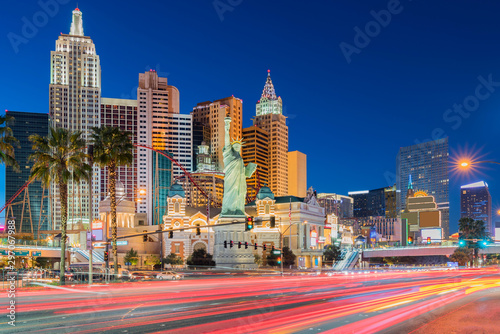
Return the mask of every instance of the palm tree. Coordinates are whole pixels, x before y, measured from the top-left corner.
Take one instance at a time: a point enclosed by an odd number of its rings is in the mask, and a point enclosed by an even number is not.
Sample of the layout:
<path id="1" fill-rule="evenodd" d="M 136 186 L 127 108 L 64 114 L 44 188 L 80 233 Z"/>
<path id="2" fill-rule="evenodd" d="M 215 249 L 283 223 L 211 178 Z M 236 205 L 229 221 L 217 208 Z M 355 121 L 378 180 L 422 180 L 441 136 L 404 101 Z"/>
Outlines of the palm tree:
<path id="1" fill-rule="evenodd" d="M 100 127 L 102 128 L 93 127 L 91 135 L 94 147 L 94 162 L 98 164 L 101 168 L 108 167 L 108 178 L 111 212 L 112 247 L 114 262 L 114 271 L 116 276 L 118 274 L 117 239 L 116 204 L 116 189 L 117 167 L 124 165 L 130 165 L 133 160 L 133 145 L 131 139 L 131 134 L 116 127 Z"/>
<path id="2" fill-rule="evenodd" d="M 64 285 L 65 269 L 65 258 L 67 234 L 68 198 L 68 182 L 72 179 L 77 182 L 88 179 L 90 172 L 90 166 L 86 162 L 88 157 L 84 149 L 86 145 L 81 132 L 71 132 L 62 128 L 50 128 L 48 137 L 43 137 L 39 135 L 32 135 L 28 138 L 32 143 L 33 153 L 29 156 L 29 160 L 34 161 L 31 171 L 31 178 L 37 179 L 41 180 L 43 185 L 48 187 L 51 182 L 57 184 L 59 192 L 59 199 L 61 207 L 61 252 L 60 283 Z"/>
<path id="3" fill-rule="evenodd" d="M 12 129 L 7 125 L 14 121 L 14 117 L 7 115 L 5 116 L 0 116 L 0 162 L 4 163 L 5 165 L 12 166 L 15 171 L 19 171 L 20 169 L 14 155 L 14 144 L 16 147 L 20 147 L 19 142 L 13 135 Z"/>
<path id="4" fill-rule="evenodd" d="M 471 218 L 464 218 L 459 219 L 459 231 L 461 234 L 461 238 L 466 240 L 465 247 L 468 248 L 473 249 L 473 261 L 477 263 L 478 253 L 481 243 L 477 242 L 471 242 L 471 240 L 476 239 L 485 241 L 489 241 L 489 235 L 486 231 L 485 221 L 479 220 L 475 220 Z"/>

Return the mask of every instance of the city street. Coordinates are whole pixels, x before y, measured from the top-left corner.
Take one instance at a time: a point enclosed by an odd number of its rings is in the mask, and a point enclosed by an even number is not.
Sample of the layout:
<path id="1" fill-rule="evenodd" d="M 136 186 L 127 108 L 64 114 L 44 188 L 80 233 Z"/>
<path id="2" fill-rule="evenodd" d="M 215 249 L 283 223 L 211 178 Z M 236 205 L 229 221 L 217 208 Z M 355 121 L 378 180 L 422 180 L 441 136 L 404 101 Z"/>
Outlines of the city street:
<path id="1" fill-rule="evenodd" d="M 19 290 L 16 295 L 16 326 L 12 327 L 5 321 L 1 323 L 0 332 L 61 333 L 150 333 L 155 332 L 184 333 L 304 333 L 320 332 L 341 333 L 418 333 L 469 332 L 474 331 L 496 333 L 500 310 L 500 270 L 496 268 L 482 269 L 431 271 L 362 272 L 349 274 L 281 277 L 277 276 L 250 276 L 188 279 L 179 281 L 151 281 L 89 286 L 46 287 L 40 290 Z M 9 299 L 2 297 L 0 302 L 5 306 Z"/>

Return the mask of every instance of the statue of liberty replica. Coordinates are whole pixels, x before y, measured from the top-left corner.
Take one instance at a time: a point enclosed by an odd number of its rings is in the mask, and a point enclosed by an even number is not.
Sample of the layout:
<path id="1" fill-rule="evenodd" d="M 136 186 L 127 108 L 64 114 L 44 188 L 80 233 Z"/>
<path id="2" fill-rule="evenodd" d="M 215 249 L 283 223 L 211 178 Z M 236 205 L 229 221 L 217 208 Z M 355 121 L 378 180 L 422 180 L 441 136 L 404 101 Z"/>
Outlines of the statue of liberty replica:
<path id="1" fill-rule="evenodd" d="M 245 233 L 245 224 L 246 220 L 245 209 L 245 202 L 247 190 L 246 178 L 250 177 L 255 172 L 257 165 L 252 162 L 245 166 L 241 153 L 243 142 L 239 139 L 230 142 L 230 129 L 231 117 L 225 117 L 225 145 L 223 149 L 224 175 L 224 190 L 221 213 L 217 224 L 233 224 L 213 228 L 215 231 L 215 246 L 214 259 L 218 268 L 219 267 L 249 269 L 258 267 L 254 262 L 254 257 L 252 251 L 253 247 L 249 247 L 248 249 L 235 247 L 231 248 L 229 245 L 231 240 L 236 246 L 239 242 L 251 244 L 250 235 L 251 231 Z M 224 241 L 227 241 L 227 248 L 223 248 Z"/>
<path id="2" fill-rule="evenodd" d="M 257 165 L 253 163 L 250 163 L 245 167 L 241 152 L 243 143 L 240 139 L 234 140 L 231 144 L 229 135 L 231 119 L 230 117 L 225 117 L 225 145 L 223 149 L 224 175 L 224 190 L 221 217 L 245 217 L 245 211 L 244 211 L 247 188 L 246 178 L 249 178 L 255 172 Z"/>

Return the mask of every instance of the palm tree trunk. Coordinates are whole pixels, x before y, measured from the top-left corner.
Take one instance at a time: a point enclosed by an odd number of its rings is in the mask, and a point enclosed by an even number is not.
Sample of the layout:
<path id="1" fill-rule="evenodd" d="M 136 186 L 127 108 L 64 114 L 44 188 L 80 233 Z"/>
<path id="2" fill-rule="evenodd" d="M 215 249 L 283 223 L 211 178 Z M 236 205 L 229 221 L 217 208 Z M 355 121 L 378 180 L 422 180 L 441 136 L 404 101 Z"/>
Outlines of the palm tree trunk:
<path id="1" fill-rule="evenodd" d="M 116 207 L 116 167 L 114 163 L 112 163 L 108 166 L 109 174 L 110 200 L 111 212 L 111 217 L 112 239 L 112 246 L 114 266 L 114 274 L 118 276 L 118 267 L 117 244 L 117 230 Z"/>
<path id="2" fill-rule="evenodd" d="M 66 250 L 67 228 L 67 184 L 62 181 L 62 175 L 59 175 L 59 188 L 61 208 L 61 254 L 60 277 L 60 284 L 63 285 L 65 281 L 65 260 Z"/>

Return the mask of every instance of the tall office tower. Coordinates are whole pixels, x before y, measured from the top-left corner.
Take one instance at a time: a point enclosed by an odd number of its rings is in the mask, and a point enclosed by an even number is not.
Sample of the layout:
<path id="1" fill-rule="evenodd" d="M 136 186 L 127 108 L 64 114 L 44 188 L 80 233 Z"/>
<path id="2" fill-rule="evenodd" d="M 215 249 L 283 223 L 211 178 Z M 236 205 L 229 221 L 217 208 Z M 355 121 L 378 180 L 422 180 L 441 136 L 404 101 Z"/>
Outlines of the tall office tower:
<path id="1" fill-rule="evenodd" d="M 158 77 L 157 71 L 151 70 L 139 74 L 138 99 L 138 116 L 136 138 L 139 145 L 149 147 L 171 156 L 176 160 L 189 172 L 192 168 L 192 126 L 191 115 L 179 114 L 179 93 L 176 87 L 167 84 L 167 78 Z M 148 225 L 160 224 L 163 209 L 162 198 L 166 198 L 173 176 L 179 176 L 184 173 L 178 165 L 171 165 L 168 159 L 160 154 L 144 147 L 139 147 L 137 151 L 138 155 L 138 178 L 136 187 L 139 202 L 137 209 L 138 213 L 148 213 Z"/>
<path id="2" fill-rule="evenodd" d="M 319 193 L 317 196 L 320 205 L 325 208 L 326 215 L 334 214 L 340 218 L 353 218 L 353 198 L 348 196 L 335 194 L 336 193 Z"/>
<path id="3" fill-rule="evenodd" d="M 222 171 L 224 167 L 222 152 L 224 145 L 225 128 L 224 117 L 231 117 L 230 134 L 231 140 L 241 139 L 242 135 L 242 100 L 232 96 L 212 102 L 209 101 L 198 103 L 191 113 L 197 132 L 202 131 L 203 135 L 203 141 L 209 144 L 213 162 L 218 170 Z"/>
<path id="4" fill-rule="evenodd" d="M 301 152 L 297 151 L 288 152 L 288 194 L 293 196 L 300 197 L 305 197 L 307 190 L 307 155 Z"/>
<path id="5" fill-rule="evenodd" d="M 288 195 L 288 128 L 286 124 L 286 118 L 282 113 L 282 102 L 281 98 L 276 96 L 275 90 L 270 75 L 270 70 L 268 74 L 261 98 L 256 105 L 256 116 L 253 120 L 254 125 L 266 131 L 269 135 L 269 187 L 276 196 L 284 196 Z"/>
<path id="6" fill-rule="evenodd" d="M 475 220 L 481 220 L 485 222 L 487 231 L 493 235 L 495 233 L 493 224 L 492 213 L 492 201 L 488 186 L 488 184 L 483 181 L 478 182 L 461 186 L 461 218 L 471 218 Z"/>
<path id="7" fill-rule="evenodd" d="M 251 126 L 242 130 L 244 145 L 242 149 L 242 155 L 245 165 L 251 162 L 257 164 L 257 168 L 255 173 L 251 177 L 247 179 L 247 194 L 250 198 L 254 198 L 257 194 L 259 186 L 263 186 L 269 184 L 269 172 L 268 168 L 269 162 L 269 158 L 268 133 L 265 131 L 255 126 Z"/>
<path id="8" fill-rule="evenodd" d="M 138 122 L 137 111 L 137 100 L 106 98 L 101 98 L 101 126 L 109 126 L 118 127 L 123 130 L 131 133 L 131 139 L 133 144 L 137 144 L 137 126 Z M 123 183 L 125 193 L 123 199 L 136 202 L 137 192 L 135 189 L 137 182 L 137 167 L 138 165 L 136 149 L 134 147 L 133 154 L 134 157 L 133 162 L 130 166 L 118 166 L 117 171 L 117 180 Z M 94 200 L 96 204 L 105 199 L 108 193 L 108 177 L 107 168 L 101 169 L 101 178 L 100 195 L 98 201 Z"/>
<path id="9" fill-rule="evenodd" d="M 19 140 L 20 147 L 15 147 L 15 157 L 20 167 L 20 173 L 14 171 L 12 167 L 6 166 L 5 171 L 5 199 L 9 200 L 29 179 L 33 162 L 28 160 L 29 155 L 33 153 L 31 143 L 28 138 L 31 135 L 37 134 L 41 136 L 47 136 L 49 132 L 49 118 L 47 113 L 33 113 L 27 112 L 7 111 L 5 115 L 15 117 L 13 123 L 9 125 L 13 132 L 13 136 Z M 39 237 L 39 231 L 51 230 L 52 229 L 49 213 L 49 189 L 43 189 L 40 181 L 34 181 L 22 192 L 16 198 L 11 205 L 6 208 L 6 218 L 15 217 L 17 238 L 25 234 L 32 235 L 35 239 Z"/>
<path id="10" fill-rule="evenodd" d="M 90 37 L 84 36 L 83 30 L 82 13 L 77 7 L 72 13 L 72 22 L 69 34 L 61 34 L 56 42 L 56 50 L 51 52 L 51 64 L 49 94 L 49 113 L 53 126 L 60 127 L 73 131 L 83 131 L 83 137 L 87 140 L 92 127 L 100 126 L 101 73 L 99 57 L 96 53 L 95 46 Z M 69 224 L 88 221 L 89 204 L 88 199 L 88 186 L 86 182 L 82 182 L 78 185 L 72 182 L 68 186 L 68 204 Z M 60 221 L 59 217 L 60 209 L 57 187 L 53 186 L 54 200 L 52 210 L 53 220 L 56 224 L 55 228 L 59 228 Z M 100 192 L 100 181 L 99 168 L 95 166 L 92 190 L 94 194 Z M 93 216 L 98 218 L 98 206 L 93 205 Z"/>
<path id="11" fill-rule="evenodd" d="M 412 185 L 414 189 L 423 191 L 435 198 L 438 208 L 441 212 L 442 224 L 444 238 L 449 237 L 449 188 L 448 165 L 448 138 L 444 138 L 435 141 L 431 141 L 411 146 L 400 148 L 397 158 L 397 174 L 396 187 L 397 205 L 398 215 L 406 206 L 406 195 L 408 187 L 408 180 L 412 175 Z"/>

